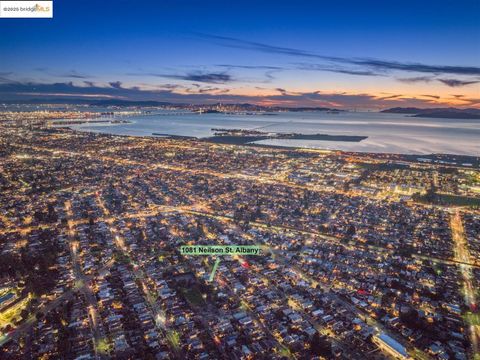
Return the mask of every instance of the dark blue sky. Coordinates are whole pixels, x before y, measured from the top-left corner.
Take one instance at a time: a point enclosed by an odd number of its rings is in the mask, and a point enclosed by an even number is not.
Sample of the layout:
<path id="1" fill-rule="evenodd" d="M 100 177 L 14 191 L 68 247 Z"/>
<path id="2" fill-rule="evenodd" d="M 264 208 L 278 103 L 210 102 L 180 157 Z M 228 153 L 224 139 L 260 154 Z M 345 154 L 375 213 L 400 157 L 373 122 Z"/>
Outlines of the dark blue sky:
<path id="1" fill-rule="evenodd" d="M 394 105 L 436 106 L 443 103 L 461 106 L 478 106 L 480 97 L 480 1 L 254 1 L 81 1 L 54 0 L 54 19 L 0 19 L 0 98 L 55 96 L 96 96 L 190 102 L 239 101 L 309 105 L 322 105 L 375 108 Z"/>

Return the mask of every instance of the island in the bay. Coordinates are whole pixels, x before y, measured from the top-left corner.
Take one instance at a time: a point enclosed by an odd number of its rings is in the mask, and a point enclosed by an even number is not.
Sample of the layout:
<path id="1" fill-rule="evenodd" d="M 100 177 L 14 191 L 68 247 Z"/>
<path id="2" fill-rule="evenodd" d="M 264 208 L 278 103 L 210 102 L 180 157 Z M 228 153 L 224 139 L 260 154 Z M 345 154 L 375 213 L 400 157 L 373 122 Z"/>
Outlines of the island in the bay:
<path id="1" fill-rule="evenodd" d="M 238 129 L 213 128 L 214 135 L 213 136 L 200 139 L 201 140 L 214 143 L 242 145 L 264 140 L 313 140 L 334 141 L 359 142 L 368 138 L 367 136 L 347 135 L 312 134 L 290 133 L 265 132 L 257 130 Z M 172 135 L 157 133 L 152 133 L 154 136 L 177 137 Z"/>

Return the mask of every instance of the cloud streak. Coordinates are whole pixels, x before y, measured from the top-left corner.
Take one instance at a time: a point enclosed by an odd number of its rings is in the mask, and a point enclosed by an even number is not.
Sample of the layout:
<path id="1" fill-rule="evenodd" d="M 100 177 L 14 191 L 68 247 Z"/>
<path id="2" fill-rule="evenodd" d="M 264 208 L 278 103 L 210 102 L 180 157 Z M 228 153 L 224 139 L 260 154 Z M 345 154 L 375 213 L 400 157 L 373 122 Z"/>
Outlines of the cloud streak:
<path id="1" fill-rule="evenodd" d="M 235 81 L 234 80 L 231 75 L 224 73 L 215 73 L 189 73 L 182 75 L 163 75 L 162 77 L 173 79 L 192 81 L 199 82 L 218 84 L 223 84 Z"/>
<path id="2" fill-rule="evenodd" d="M 480 81 L 467 81 L 455 79 L 438 79 L 438 81 L 450 87 L 460 87 L 478 83 L 480 83 Z"/>
<path id="3" fill-rule="evenodd" d="M 439 98 L 440 100 L 440 96 L 436 95 L 424 94 L 420 96 L 434 99 L 438 100 Z"/>
<path id="4" fill-rule="evenodd" d="M 412 84 L 421 82 L 428 83 L 434 80 L 434 78 L 430 76 L 420 76 L 418 77 L 400 78 L 397 79 L 398 81 L 409 84 Z"/>
<path id="5" fill-rule="evenodd" d="M 231 75 L 225 72 L 188 72 L 184 74 L 171 74 L 155 73 L 150 72 L 146 73 L 131 73 L 125 74 L 131 76 L 151 76 L 164 78 L 171 79 L 189 81 L 216 84 L 223 84 L 232 82 L 237 81 Z"/>
<path id="6" fill-rule="evenodd" d="M 430 76 L 419 76 L 421 77 L 401 78 L 397 78 L 398 81 L 403 82 L 409 84 L 421 83 L 421 82 L 425 83 L 429 83 L 433 81 L 437 81 L 441 83 L 450 87 L 461 87 L 473 84 L 480 83 L 480 80 L 464 80 L 448 78 L 448 79 L 437 78 Z"/>
<path id="7" fill-rule="evenodd" d="M 389 71 L 416 72 L 420 73 L 439 74 L 474 75 L 480 75 L 480 67 L 470 66 L 429 65 L 429 64 L 401 62 L 367 58 L 352 58 L 329 56 L 314 53 L 306 50 L 277 46 L 263 43 L 244 40 L 236 38 L 202 33 L 194 33 L 198 37 L 221 46 L 249 50 L 266 53 L 274 54 L 278 54 L 295 57 L 317 59 L 329 62 L 353 65 L 364 67 L 382 72 Z"/>
<path id="8" fill-rule="evenodd" d="M 67 72 L 61 73 L 54 72 L 49 69 L 50 68 L 44 67 L 38 67 L 33 69 L 35 70 L 35 71 L 47 74 L 51 76 L 62 78 L 81 79 L 87 79 L 94 78 L 94 76 L 87 74 L 81 73 L 75 70 L 71 70 Z"/>
<path id="9" fill-rule="evenodd" d="M 214 65 L 214 66 L 232 69 L 237 68 L 237 69 L 264 70 L 283 70 L 286 68 L 276 66 L 256 65 L 244 65 L 224 64 L 216 64 L 218 65 Z"/>
<path id="10" fill-rule="evenodd" d="M 13 82 L 10 78 L 11 74 L 12 75 L 14 74 L 11 72 L 0 72 L 0 83 L 6 83 Z"/>
<path id="11" fill-rule="evenodd" d="M 371 70 L 365 69 L 358 69 L 348 68 L 337 66 L 333 66 L 317 64 L 305 63 L 299 63 L 295 65 L 297 65 L 297 69 L 301 70 L 312 71 L 324 71 L 338 73 L 351 75 L 366 76 L 384 76 L 386 75 Z"/>
<path id="12" fill-rule="evenodd" d="M 88 79 L 93 77 L 94 76 L 79 73 L 73 70 L 67 73 L 61 74 L 60 73 L 59 77 L 69 78 L 78 79 Z"/>

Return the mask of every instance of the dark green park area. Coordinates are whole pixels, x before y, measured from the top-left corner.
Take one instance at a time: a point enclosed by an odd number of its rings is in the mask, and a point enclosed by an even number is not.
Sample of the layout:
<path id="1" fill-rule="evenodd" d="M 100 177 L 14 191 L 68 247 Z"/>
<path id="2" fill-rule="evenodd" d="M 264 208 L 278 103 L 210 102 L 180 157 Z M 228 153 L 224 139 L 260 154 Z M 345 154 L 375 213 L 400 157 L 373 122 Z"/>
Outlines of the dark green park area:
<path id="1" fill-rule="evenodd" d="M 467 196 L 460 196 L 456 195 L 433 193 L 435 194 L 415 195 L 413 200 L 423 203 L 436 205 L 455 206 L 462 206 L 474 208 L 480 208 L 480 198 L 471 197 Z"/>

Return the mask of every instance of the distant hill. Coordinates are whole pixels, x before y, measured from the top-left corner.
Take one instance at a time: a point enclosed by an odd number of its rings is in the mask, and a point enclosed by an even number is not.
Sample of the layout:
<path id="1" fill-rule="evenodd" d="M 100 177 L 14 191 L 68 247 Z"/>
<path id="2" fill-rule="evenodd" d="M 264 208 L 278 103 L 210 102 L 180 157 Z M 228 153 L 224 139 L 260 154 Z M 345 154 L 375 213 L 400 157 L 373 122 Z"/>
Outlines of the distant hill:
<path id="1" fill-rule="evenodd" d="M 417 114 L 413 116 L 415 117 L 432 118 L 441 118 L 462 119 L 480 119 L 480 113 L 465 112 L 461 112 L 448 110 L 444 110 L 442 111 L 435 111 Z"/>
<path id="2" fill-rule="evenodd" d="M 425 109 L 410 107 L 396 107 L 380 111 L 384 113 L 411 114 L 413 117 L 432 118 L 440 118 L 463 119 L 480 119 L 480 109 L 469 108 L 465 109 L 451 108 L 437 108 Z"/>
<path id="3" fill-rule="evenodd" d="M 382 113 L 391 113 L 410 114 L 416 114 L 420 113 L 423 109 L 412 107 L 394 107 L 396 108 L 391 108 L 380 111 Z"/>
<path id="4" fill-rule="evenodd" d="M 321 107 L 294 107 L 272 106 L 267 106 L 245 103 L 219 104 L 221 103 L 209 104 L 192 104 L 176 103 L 156 101 L 109 99 L 95 99 L 73 98 L 30 98 L 32 99 L 12 100 L 0 100 L 0 104 L 19 104 L 38 105 L 45 104 L 68 105 L 82 105 L 108 107 L 112 106 L 117 107 L 168 107 L 191 110 L 202 110 L 202 113 L 209 113 L 220 112 L 217 107 L 220 107 L 227 111 L 264 112 L 277 112 L 281 111 L 296 112 L 314 111 L 327 112 L 334 114 L 346 111 L 340 109 Z"/>
<path id="5" fill-rule="evenodd" d="M 69 105 L 81 105 L 104 106 L 168 106 L 173 104 L 167 102 L 151 101 L 135 101 L 129 100 L 107 99 L 102 99 L 96 100 L 80 98 L 50 98 L 46 99 L 40 98 L 31 98 L 33 99 L 12 100 L 4 101 L 0 100 L 0 103 L 9 104 L 26 104 L 39 105 L 46 104 Z M 174 104 L 177 105 L 184 105 L 182 104 Z"/>
<path id="6" fill-rule="evenodd" d="M 143 107 L 141 106 L 147 107 L 168 106 L 172 105 L 172 104 L 168 102 L 150 101 L 141 101 L 125 100 L 110 99 L 106 100 L 100 100 L 90 101 L 90 105 L 101 106 L 127 106 Z"/>

